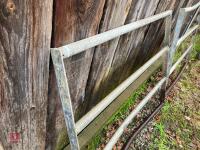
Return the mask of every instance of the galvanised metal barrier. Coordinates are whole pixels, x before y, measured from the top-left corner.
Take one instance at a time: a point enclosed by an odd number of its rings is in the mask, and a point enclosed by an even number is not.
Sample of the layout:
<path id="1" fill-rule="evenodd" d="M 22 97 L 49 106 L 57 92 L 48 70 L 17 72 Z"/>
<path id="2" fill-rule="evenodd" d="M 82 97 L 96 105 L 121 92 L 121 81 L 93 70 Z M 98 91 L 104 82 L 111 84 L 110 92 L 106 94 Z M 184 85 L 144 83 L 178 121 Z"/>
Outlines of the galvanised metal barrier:
<path id="1" fill-rule="evenodd" d="M 173 72 L 176 67 L 183 59 L 189 52 L 192 48 L 192 44 L 176 63 L 172 67 L 172 59 L 176 48 L 183 40 L 194 32 L 198 27 L 198 25 L 190 29 L 179 39 L 180 29 L 183 22 L 182 15 L 179 15 L 179 21 L 177 23 L 175 32 L 174 37 L 173 44 L 170 49 L 170 40 L 172 16 L 172 11 L 170 10 L 159 14 L 125 25 L 108 31 L 73 43 L 57 48 L 51 48 L 51 54 L 55 70 L 58 88 L 64 114 L 69 139 L 72 150 L 79 150 L 79 142 L 77 137 L 80 132 L 87 126 L 108 106 L 132 83 L 149 67 L 157 60 L 161 57 L 164 57 L 163 65 L 163 69 L 164 75 L 163 77 L 148 94 L 129 115 L 118 129 L 104 149 L 110 150 L 121 136 L 125 128 L 130 124 L 133 119 L 138 113 L 152 97 L 158 90 L 166 91 L 167 82 L 169 75 Z M 108 95 L 102 100 L 79 120 L 75 124 L 74 117 L 72 107 L 71 100 L 68 83 L 64 63 L 64 59 L 73 56 L 82 52 L 86 50 L 118 37 L 122 35 L 147 25 L 161 19 L 165 19 L 165 37 L 163 43 L 164 47 L 154 56 L 135 72 L 130 76 Z M 185 13 L 193 10 L 194 9 L 199 9 L 200 2 L 193 7 L 181 9 L 181 13 L 184 10 Z"/>
<path id="2" fill-rule="evenodd" d="M 200 8 L 200 2 L 198 3 L 192 7 L 185 8 L 181 8 L 179 14 L 178 18 L 179 22 L 177 21 L 175 28 L 176 28 L 176 33 L 175 31 L 173 41 L 174 46 L 171 46 L 170 54 L 171 56 L 169 57 L 173 58 L 175 51 L 185 39 L 198 29 L 198 25 L 194 26 L 195 27 L 190 28 L 195 19 L 197 19 L 197 24 L 199 24 L 200 22 L 200 15 L 198 15 Z M 170 68 L 169 66 L 170 70 L 169 75 L 173 74 L 172 73 L 176 68 L 183 60 L 185 58 L 185 62 L 184 63 L 181 67 L 176 77 L 167 88 L 167 90 L 163 92 L 165 92 L 165 93 L 164 97 L 161 97 L 160 103 L 156 108 L 145 120 L 137 129 L 136 131 L 132 133 L 132 134 L 126 143 L 126 144 L 123 148 L 123 150 L 128 150 L 132 142 L 143 128 L 146 126 L 160 110 L 164 104 L 165 95 L 167 95 L 179 79 L 186 66 L 188 62 L 189 57 L 185 57 L 188 56 L 189 56 L 189 52 L 191 51 L 192 47 L 192 45 L 189 46 L 189 47 L 175 63 L 174 63 L 172 67 L 171 68 L 172 62 L 171 60 Z M 190 11 L 196 11 L 193 16 L 190 22 L 185 29 L 183 36 L 182 35 L 179 39 L 181 27 L 183 26 L 183 24 L 184 20 L 188 12 L 192 12 Z M 194 42 L 194 38 L 193 36 L 192 42 Z M 174 51 L 173 53 L 171 52 Z"/>

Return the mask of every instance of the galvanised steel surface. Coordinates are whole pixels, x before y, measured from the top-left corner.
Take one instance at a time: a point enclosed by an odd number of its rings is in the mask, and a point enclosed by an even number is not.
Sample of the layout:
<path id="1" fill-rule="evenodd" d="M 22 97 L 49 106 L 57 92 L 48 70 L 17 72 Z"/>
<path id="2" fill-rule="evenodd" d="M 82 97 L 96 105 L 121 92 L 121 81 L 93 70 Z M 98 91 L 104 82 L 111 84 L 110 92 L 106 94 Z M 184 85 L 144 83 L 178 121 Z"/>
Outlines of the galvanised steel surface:
<path id="1" fill-rule="evenodd" d="M 177 48 L 177 45 L 179 38 L 182 27 L 185 20 L 186 16 L 188 13 L 197 9 L 197 14 L 200 6 L 200 2 L 198 2 L 198 3 L 191 7 L 183 8 L 180 9 L 177 21 L 176 23 L 174 35 L 171 47 L 170 54 L 170 60 L 172 60 L 174 59 L 172 59 Z M 190 26 L 191 26 L 195 18 L 194 17 L 197 17 L 197 15 L 194 15 L 194 16 L 191 22 L 191 23 L 186 31 L 188 31 Z M 172 65 L 172 61 L 170 63 L 170 67 L 169 67 L 170 69 Z M 180 41 L 179 44 L 180 46 Z"/>
<path id="2" fill-rule="evenodd" d="M 170 70 L 169 66 L 170 62 L 170 53 L 168 49 L 165 54 L 164 52 L 162 56 L 164 58 L 163 61 L 163 78 L 141 102 L 136 107 L 120 126 L 115 133 L 107 145 L 106 144 L 105 150 L 110 150 L 116 143 L 120 137 L 123 133 L 123 132 L 132 121 L 134 118 L 139 112 L 146 104 L 159 89 L 161 89 L 161 97 L 165 97 L 166 87 L 167 87 L 168 73 L 169 75 L 168 70 Z M 171 31 L 172 17 L 171 15 L 167 17 L 166 16 L 165 23 L 165 35 L 164 40 L 162 45 L 169 46 L 170 46 L 170 42 L 171 38 L 170 39 Z M 160 53 L 162 51 L 161 49 Z"/>
<path id="3" fill-rule="evenodd" d="M 64 114 L 65 121 L 67 128 L 68 136 L 70 141 L 71 147 L 72 150 L 79 150 L 79 145 L 76 131 L 75 130 L 75 125 L 73 112 L 72 107 L 71 100 L 68 83 L 66 75 L 65 67 L 63 61 L 63 57 L 59 49 L 53 49 L 52 51 L 51 49 L 51 54 L 54 66 L 55 74 L 56 74 L 57 84 L 59 90 L 60 100 L 61 98 L 62 107 Z"/>
<path id="4" fill-rule="evenodd" d="M 88 49 L 96 46 L 101 44 L 118 37 L 122 35 L 137 29 L 149 24 L 156 21 L 167 17 L 172 15 L 172 11 L 170 10 L 159 14 L 131 23 L 127 24 L 122 26 L 96 35 L 79 41 L 72 43 L 58 48 L 60 49 L 62 53 L 64 58 L 66 58 L 77 54 Z"/>
<path id="5" fill-rule="evenodd" d="M 195 13 L 191 21 L 187 27 L 184 33 L 186 33 L 188 31 L 195 20 L 195 18 L 196 20 L 199 13 L 200 8 L 199 6 Z M 198 21 L 198 20 L 197 19 L 197 21 Z"/>
<path id="6" fill-rule="evenodd" d="M 176 68 L 190 52 L 192 50 L 193 46 L 193 44 L 188 47 L 188 48 L 176 62 L 171 68 L 170 64 L 168 64 L 163 70 L 167 69 L 166 70 L 166 75 L 165 73 L 166 79 L 166 80 L 164 84 L 163 84 L 165 89 L 166 88 L 167 82 L 168 77 L 169 77 Z M 200 8 L 199 6 L 198 9 L 189 25 L 187 29 L 185 34 L 180 38 L 178 39 L 176 44 L 176 48 L 189 36 L 195 31 L 198 29 L 199 25 L 195 25 L 194 27 L 190 28 L 194 20 L 197 15 Z M 144 126 L 155 116 L 156 112 L 160 110 L 163 104 L 164 104 L 162 100 L 161 103 L 159 106 L 147 119 L 138 129 L 132 136 L 128 142 L 124 149 L 125 150 L 129 149 L 129 147 L 132 141 L 139 131 L 141 131 Z M 172 86 L 176 83 L 183 71 L 186 66 L 187 63 L 185 63 L 183 67 L 177 77 L 175 81 L 170 86 L 170 88 L 164 91 L 166 95 L 172 87 Z M 167 62 L 172 63 L 173 60 L 171 59 L 173 58 L 172 51 L 168 51 L 168 57 L 166 57 L 167 61 L 164 62 Z M 111 143 L 114 147 L 114 142 L 112 141 L 111 140 L 110 145 L 107 145 L 107 149 L 113 149 L 109 147 L 111 147 Z M 180 27 L 182 26 L 178 24 L 179 28 Z M 194 44 L 194 39 L 192 39 L 192 40 Z M 194 9 L 190 9 L 188 10 L 192 10 Z M 120 135 L 120 133 L 117 134 Z M 195 5 L 198 6 L 200 5 Z M 166 42 L 166 37 L 165 40 Z M 165 98 L 164 96 L 163 99 Z M 193 8 L 192 6 L 191 8 Z M 183 10 L 185 10 L 184 8 Z M 198 23 L 200 23 L 199 21 Z M 177 30 L 178 32 L 178 29 Z M 117 138 L 117 135 L 116 136 Z"/>
<path id="7" fill-rule="evenodd" d="M 64 115 L 67 127 L 68 134 L 70 139 L 71 149 L 79 149 L 78 138 L 77 140 L 77 135 L 107 107 L 115 98 L 119 95 L 134 81 L 154 62 L 168 49 L 165 48 L 149 61 L 142 67 L 136 71 L 134 75 L 130 76 L 122 85 L 118 87 L 102 101 L 81 119 L 75 125 L 70 95 L 67 81 L 66 72 L 64 66 L 63 59 L 77 54 L 88 49 L 103 43 L 129 32 L 144 26 L 161 19 L 166 18 L 172 15 L 172 11 L 171 10 L 138 21 L 119 27 L 97 35 L 76 42 L 57 48 L 52 48 L 51 51 L 56 74 L 56 77 L 61 101 L 64 112 Z M 166 34 L 170 36 L 170 29 L 168 29 Z"/>
<path id="8" fill-rule="evenodd" d="M 76 129 L 77 133 L 79 133 L 93 120 L 114 100 L 132 83 L 143 73 L 157 60 L 161 57 L 165 55 L 165 53 L 170 49 L 167 47 L 165 47 L 153 57 L 148 61 L 139 69 L 130 76 L 115 89 L 108 95 L 102 100 L 93 108 L 80 119 L 76 124 Z"/>
<path id="9" fill-rule="evenodd" d="M 182 55 L 171 68 L 170 71 L 169 75 L 173 74 L 172 73 L 182 61 L 186 56 L 192 49 L 193 45 L 190 45 L 189 47 Z"/>
<path id="10" fill-rule="evenodd" d="M 178 41 L 176 45 L 176 47 L 180 46 L 181 43 L 189 36 L 193 33 L 195 32 L 193 31 L 196 31 L 198 29 L 199 25 L 195 25 L 195 26 L 189 29 L 188 30 L 182 37 L 178 39 Z"/>
<path id="11" fill-rule="evenodd" d="M 124 121 L 120 126 L 112 137 L 109 142 L 104 149 L 107 150 L 111 150 L 116 143 L 117 141 L 123 133 L 124 131 L 127 127 L 132 121 L 134 118 L 147 103 L 160 88 L 161 90 L 161 87 L 166 80 L 166 78 L 164 78 L 160 80 L 155 86 L 148 94 L 136 107 Z"/>
<path id="12" fill-rule="evenodd" d="M 181 12 L 180 10 L 179 23 L 177 22 L 176 30 L 180 35 L 179 27 L 181 28 L 182 25 L 180 24 L 181 22 L 183 23 L 181 18 L 184 17 L 183 9 L 185 12 L 191 11 L 195 9 L 197 9 L 197 10 L 188 27 L 186 30 L 186 33 L 179 39 L 175 39 L 178 38 L 177 35 L 174 35 L 175 42 L 174 40 L 173 42 L 175 50 L 188 36 L 189 36 L 195 31 L 198 29 L 199 25 L 194 26 L 190 30 L 190 27 L 192 24 L 194 20 L 197 15 L 200 8 L 200 1 L 199 3 L 192 7 L 188 8 L 183 8 Z M 192 49 L 193 45 L 190 45 L 189 47 L 182 55 L 172 67 L 170 66 L 167 67 L 169 68 L 165 68 L 170 70 L 171 71 L 167 71 L 168 76 L 170 75 L 181 62 L 185 57 L 189 55 L 189 54 Z M 177 77 L 176 80 L 175 80 L 167 91 L 165 91 L 165 94 L 167 94 L 173 85 L 176 83 L 184 69 L 187 63 L 186 63 L 185 63 Z M 137 130 L 130 139 L 127 144 L 125 148 L 125 150 L 127 150 L 129 147 L 132 140 L 133 140 L 137 133 Z M 151 118 L 147 118 L 147 120 L 137 129 L 141 131 L 143 127 L 147 124 L 150 119 Z M 155 112 L 161 108 L 160 106 L 162 106 L 163 102 L 161 100 L 161 103 L 159 107 L 148 117 L 154 118 L 152 117 L 155 116 L 156 113 L 153 113 Z M 171 55 L 169 59 L 171 64 L 172 64 L 172 59 L 173 57 L 172 52 L 174 51 L 169 51 L 171 52 L 167 54 Z M 193 36 L 192 42 L 194 42 L 194 38 Z M 198 21 L 198 25 L 200 22 L 200 21 L 196 20 Z M 171 50 L 172 50 L 173 47 L 171 47 Z M 165 98 L 164 96 L 163 100 Z M 107 148 L 110 149 L 112 148 Z M 176 44 L 176 46 L 174 45 Z M 187 60 L 185 61 L 187 62 Z M 166 79 L 167 81 L 167 78 Z"/>
<path id="13" fill-rule="evenodd" d="M 194 11 L 194 10 L 199 8 L 200 6 L 200 2 L 198 2 L 198 3 L 190 7 L 183 8 L 185 12 L 189 12 Z"/>
<path id="14" fill-rule="evenodd" d="M 178 45 L 188 36 L 195 30 L 199 27 L 197 26 L 188 31 L 183 37 L 179 39 L 181 28 L 187 12 L 191 11 L 200 7 L 200 2 L 193 7 L 187 8 L 182 8 L 180 11 L 177 23 L 175 28 L 175 32 L 171 48 L 169 53 L 167 46 L 170 46 L 171 22 L 172 11 L 167 11 L 154 16 L 131 23 L 108 31 L 85 39 L 76 42 L 57 48 L 52 48 L 51 51 L 54 66 L 56 75 L 57 83 L 58 87 L 66 124 L 71 148 L 72 150 L 76 150 L 80 149 L 78 140 L 77 135 L 89 124 L 118 96 L 134 81 L 150 66 L 159 58 L 162 56 L 164 57 L 164 66 L 163 64 L 164 77 L 142 101 L 125 121 L 122 126 L 120 126 L 114 136 L 106 147 L 106 149 L 111 149 L 123 132 L 124 129 L 148 101 L 161 87 L 165 92 L 167 80 L 170 74 L 183 59 L 188 53 L 191 49 L 191 45 L 189 48 L 181 57 L 175 64 L 171 69 L 173 55 Z M 167 19 L 166 20 L 165 25 L 165 36 L 163 44 L 165 48 L 164 48 L 134 73 L 126 80 L 97 105 L 75 124 L 70 95 L 68 83 L 64 64 L 63 59 L 75 55 L 84 51 L 88 49 L 103 43 L 129 32 L 139 28 L 163 18 Z M 166 52 L 165 56 L 162 55 Z"/>

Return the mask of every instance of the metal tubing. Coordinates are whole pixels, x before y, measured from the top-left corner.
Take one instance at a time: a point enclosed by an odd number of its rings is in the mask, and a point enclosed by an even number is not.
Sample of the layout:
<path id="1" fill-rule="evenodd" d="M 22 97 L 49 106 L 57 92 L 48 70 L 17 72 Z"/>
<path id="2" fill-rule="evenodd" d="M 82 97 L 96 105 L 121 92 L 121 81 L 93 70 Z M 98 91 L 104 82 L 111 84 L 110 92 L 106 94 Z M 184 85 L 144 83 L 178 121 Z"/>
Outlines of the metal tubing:
<path id="1" fill-rule="evenodd" d="M 131 136 L 129 140 L 128 138 L 128 141 L 124 147 L 123 150 L 129 150 L 129 148 L 131 144 L 136 137 L 144 128 L 158 113 L 161 109 L 164 104 L 164 101 L 161 101 L 161 102 L 156 108 L 146 119 L 137 129 Z"/>
<path id="2" fill-rule="evenodd" d="M 79 150 L 79 145 L 77 135 L 75 129 L 75 125 L 73 112 L 72 107 L 70 94 L 69 90 L 68 83 L 66 75 L 65 67 L 64 65 L 62 56 L 60 51 L 58 50 L 52 49 L 54 50 L 51 50 L 52 59 L 54 64 L 54 66 L 57 82 L 58 87 L 61 101 L 62 105 L 62 108 L 64 113 L 64 117 L 67 128 L 68 136 L 70 141 L 70 145 L 72 150 Z"/>
<path id="3" fill-rule="evenodd" d="M 77 135 L 89 124 L 116 98 L 134 81 L 150 66 L 159 58 L 165 53 L 169 51 L 168 47 L 164 48 L 127 79 L 121 84 L 112 92 L 107 96 L 98 104 L 75 124 L 70 95 L 66 73 L 64 64 L 63 59 L 70 57 L 91 48 L 113 39 L 124 34 L 129 32 L 161 19 L 168 17 L 166 24 L 170 25 L 171 20 L 172 12 L 171 10 L 165 12 L 128 24 L 108 31 L 85 39 L 76 42 L 57 48 L 51 49 L 52 58 L 54 64 L 58 87 L 64 113 L 65 122 L 66 122 L 69 139 L 70 141 L 71 149 L 75 150 L 79 150 L 79 145 Z M 123 132 L 124 128 L 126 128 L 130 122 L 144 106 L 149 100 L 156 92 L 158 90 L 163 87 L 163 83 L 165 86 L 168 77 L 175 69 L 177 66 L 189 52 L 192 46 L 190 46 L 186 51 L 179 59 L 170 70 L 165 72 L 165 76 L 153 89 L 139 104 L 131 113 L 125 120 L 111 139 L 109 143 L 107 144 L 105 149 L 111 149 Z M 178 45 L 198 27 L 197 25 L 193 28 L 178 40 L 183 22 L 185 18 L 187 12 L 192 11 L 200 7 L 200 2 L 195 5 L 191 7 L 187 8 L 182 8 L 180 11 L 175 29 L 175 32 L 171 48 L 165 61 L 168 65 L 164 64 L 167 70 L 172 66 L 172 59 L 175 51 Z M 169 47 L 170 33 L 170 27 L 166 26 L 165 35 L 165 41 Z M 189 26 L 192 24 L 190 22 Z M 194 16 L 196 16 L 196 12 Z"/>
<path id="4" fill-rule="evenodd" d="M 179 37 L 183 23 L 187 13 L 194 10 L 199 8 L 200 6 L 200 2 L 198 2 L 198 3 L 191 7 L 183 8 L 180 9 L 177 21 L 175 28 L 174 36 L 173 38 L 172 45 L 170 51 L 170 58 L 172 61 L 175 51 L 176 50 Z M 172 64 L 172 62 L 170 65 L 171 68 Z M 180 42 L 179 43 L 180 45 Z"/>
<path id="5" fill-rule="evenodd" d="M 196 11 L 192 19 L 187 27 L 185 31 L 185 33 L 189 30 L 191 26 L 198 14 L 199 13 L 200 7 L 196 10 Z"/>
<path id="6" fill-rule="evenodd" d="M 149 122 L 156 116 L 161 109 L 164 104 L 164 100 L 161 100 L 161 102 L 156 108 L 146 119 L 137 129 L 131 136 L 128 141 L 124 148 L 122 149 L 124 150 L 128 150 L 132 142 L 136 137 Z M 179 73 L 176 78 L 168 88 L 166 91 L 166 95 L 168 95 L 168 94 L 180 78 L 184 70 L 185 69 L 188 62 L 186 62 L 182 67 Z"/>
<path id="7" fill-rule="evenodd" d="M 129 77 L 113 91 L 102 100 L 93 108 L 79 120 L 76 124 L 76 130 L 77 134 L 79 133 L 92 121 L 110 104 L 114 101 L 113 100 L 117 98 L 127 87 L 139 77 L 142 73 L 158 59 L 165 53 L 170 49 L 167 47 L 165 47 L 153 57 L 148 61 L 139 69 Z"/>
<path id="8" fill-rule="evenodd" d="M 200 2 L 198 2 L 198 3 L 190 7 L 184 8 L 183 8 L 185 12 L 189 12 L 194 10 L 198 8 L 199 6 L 200 8 Z"/>
<path id="9" fill-rule="evenodd" d="M 170 60 L 172 60 L 176 49 L 177 48 L 177 44 L 180 34 L 183 23 L 186 16 L 186 13 L 183 8 L 181 8 L 178 16 L 177 22 L 175 28 L 173 39 L 170 51 Z M 171 61 L 170 67 L 172 66 L 172 62 Z"/>
<path id="10" fill-rule="evenodd" d="M 161 19 L 166 17 L 172 15 L 172 11 L 171 10 L 164 12 L 147 18 L 119 27 L 108 31 L 103 33 L 101 33 L 91 37 L 78 41 L 64 46 L 57 48 L 61 50 L 63 57 L 63 58 L 67 58 L 71 56 L 75 55 L 88 49 L 96 46 L 113 39 L 124 34 L 134 30 L 142 27 L 146 25 Z"/>
<path id="11" fill-rule="evenodd" d="M 183 54 L 171 68 L 170 71 L 170 76 L 172 73 L 180 63 L 190 51 L 191 50 L 193 45 L 190 45 L 190 46 Z"/>
<path id="12" fill-rule="evenodd" d="M 123 132 L 132 121 L 134 118 L 145 105 L 153 96 L 161 87 L 162 85 L 166 80 L 166 78 L 164 78 L 160 80 L 156 85 L 149 93 L 137 106 L 124 121 L 121 125 L 117 130 L 110 140 L 109 142 L 106 146 L 104 150 L 111 150 L 112 148 L 118 140 L 123 133 Z"/>
<path id="13" fill-rule="evenodd" d="M 177 44 L 176 48 L 177 47 L 189 36 L 200 26 L 198 25 L 196 25 L 190 29 L 178 40 Z"/>

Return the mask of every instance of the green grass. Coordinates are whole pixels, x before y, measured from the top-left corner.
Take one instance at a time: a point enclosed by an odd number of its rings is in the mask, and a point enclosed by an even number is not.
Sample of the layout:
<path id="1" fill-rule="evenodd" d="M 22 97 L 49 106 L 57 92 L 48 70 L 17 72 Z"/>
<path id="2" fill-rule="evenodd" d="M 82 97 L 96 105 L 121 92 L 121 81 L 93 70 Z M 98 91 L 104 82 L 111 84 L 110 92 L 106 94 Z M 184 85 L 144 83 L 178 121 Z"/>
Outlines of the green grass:
<path id="1" fill-rule="evenodd" d="M 180 149 L 184 147 L 186 148 L 189 143 L 191 143 L 193 133 L 192 129 L 191 124 L 189 124 L 185 118 L 185 116 L 190 116 L 191 114 L 190 110 L 185 110 L 186 106 L 187 105 L 184 105 L 182 101 L 178 100 L 175 101 L 177 102 L 173 103 L 166 102 L 163 108 L 162 109 L 160 119 L 159 121 L 155 123 L 154 127 L 154 131 L 152 135 L 152 139 L 153 143 L 150 145 L 150 149 L 166 150 L 169 149 Z"/>
<path id="2" fill-rule="evenodd" d="M 193 63 L 197 62 L 197 65 L 190 66 L 190 72 L 188 73 L 184 73 L 182 78 L 178 85 L 179 89 L 175 94 L 176 96 L 172 97 L 172 102 L 167 101 L 162 109 L 161 114 L 159 120 L 155 122 L 153 132 L 151 136 L 151 140 L 150 149 L 152 150 L 156 149 L 160 150 L 177 149 L 192 149 L 191 146 L 195 141 L 200 141 L 200 129 L 196 129 L 196 126 L 194 125 L 194 121 L 190 121 L 185 118 L 188 117 L 193 119 L 190 120 L 194 120 L 194 113 L 198 116 L 200 115 L 199 111 L 195 109 L 195 104 L 193 104 L 193 93 L 198 93 L 200 92 L 198 88 L 194 82 L 199 78 L 199 73 L 194 68 L 200 68 L 199 64 L 197 60 L 195 60 L 196 54 L 200 52 L 200 34 L 194 37 L 195 43 L 193 47 L 193 51 L 191 53 L 191 59 Z M 187 40 L 186 43 L 183 43 L 176 52 L 174 59 L 174 61 L 178 59 L 181 55 L 183 51 L 187 48 L 188 44 Z"/>
<path id="3" fill-rule="evenodd" d="M 101 142 L 103 136 L 103 132 L 107 130 L 108 126 L 108 125 L 112 124 L 121 118 L 125 118 L 126 117 L 126 113 L 130 110 L 129 109 L 135 102 L 139 97 L 147 88 L 148 83 L 146 82 L 144 82 L 133 94 L 129 97 L 116 113 L 114 114 L 113 115 L 105 124 L 102 128 L 93 139 L 88 146 L 88 149 L 93 150 L 97 148 Z"/>
<path id="4" fill-rule="evenodd" d="M 184 108 L 183 105 L 179 104 L 173 105 L 167 102 L 162 109 L 162 117 L 161 122 L 155 124 L 155 131 L 153 135 L 152 134 L 152 138 L 154 138 L 154 144 L 151 145 L 150 148 L 151 149 L 167 150 L 173 148 L 177 148 L 177 144 L 175 139 L 171 138 L 166 134 L 165 130 L 170 127 L 169 126 L 168 121 L 176 122 L 178 124 L 183 128 L 187 127 L 187 125 L 185 122 L 184 117 L 181 112 Z M 149 82 L 153 81 L 151 76 L 150 80 L 147 81 L 140 86 L 126 101 L 120 108 L 105 124 L 98 132 L 88 146 L 88 150 L 89 149 L 93 150 L 97 148 L 101 142 L 104 135 L 103 136 L 105 130 L 106 131 L 108 127 L 108 125 L 112 124 L 118 120 L 122 118 L 124 119 L 126 116 L 126 114 L 131 106 L 132 106 L 142 93 L 147 89 Z M 189 45 L 190 40 L 189 38 L 185 40 L 185 41 L 177 50 L 174 57 L 174 63 L 179 58 Z M 195 43 L 193 49 L 195 50 L 190 54 L 192 55 L 192 59 L 196 57 L 197 52 L 200 52 L 200 35 L 198 35 L 194 37 Z M 190 141 L 189 138 L 191 136 L 191 132 L 186 133 L 182 133 L 180 129 L 174 132 L 176 132 L 178 136 L 179 136 L 187 141 Z M 186 84 L 188 83 L 184 83 L 186 87 L 184 88 L 188 88 Z"/>
<path id="5" fill-rule="evenodd" d="M 200 34 L 199 34 L 195 36 L 194 43 L 195 43 L 193 48 L 194 48 L 195 51 L 199 53 L 200 53 Z"/>

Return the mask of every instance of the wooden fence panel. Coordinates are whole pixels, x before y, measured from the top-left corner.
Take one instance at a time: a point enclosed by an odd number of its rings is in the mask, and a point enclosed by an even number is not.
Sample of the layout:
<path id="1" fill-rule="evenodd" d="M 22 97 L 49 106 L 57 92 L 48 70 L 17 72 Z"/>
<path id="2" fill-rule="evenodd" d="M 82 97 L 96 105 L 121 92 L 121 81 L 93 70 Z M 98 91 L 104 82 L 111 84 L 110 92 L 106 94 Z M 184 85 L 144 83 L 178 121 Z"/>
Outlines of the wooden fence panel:
<path id="1" fill-rule="evenodd" d="M 32 1 L 22 0 L 1 0 L 0 3 L 0 141 L 5 150 L 26 150 L 45 149 L 46 127 L 48 80 L 49 72 L 49 62 L 52 20 L 52 8 L 53 0 L 36 0 Z"/>
<path id="2" fill-rule="evenodd" d="M 163 35 L 163 23 L 161 20 L 158 24 L 154 23 L 154 24 L 147 26 L 116 39 L 96 47 L 71 58 L 66 61 L 66 65 L 67 75 L 69 79 L 69 85 L 71 90 L 71 94 L 73 106 L 77 119 L 79 118 L 96 104 L 106 95 L 127 77 L 137 68 L 157 52 L 162 42 Z M 120 1 L 112 0 L 94 1 L 90 0 L 86 1 L 60 0 L 55 2 L 53 29 L 53 36 L 52 47 L 58 47 L 68 43 L 82 39 L 134 21 L 171 9 L 175 10 L 174 21 L 177 16 L 177 13 L 180 7 L 193 4 L 191 3 L 197 0 L 182 1 L 166 0 L 150 0 L 147 4 L 145 0 L 136 1 L 130 0 L 118 0 Z M 55 77 L 52 65 L 50 67 L 49 91 L 48 108 L 48 130 L 47 143 L 51 148 L 55 146 L 54 140 L 58 141 L 57 145 L 64 145 L 63 141 L 66 137 L 65 126 L 60 102 L 57 90 Z"/>

